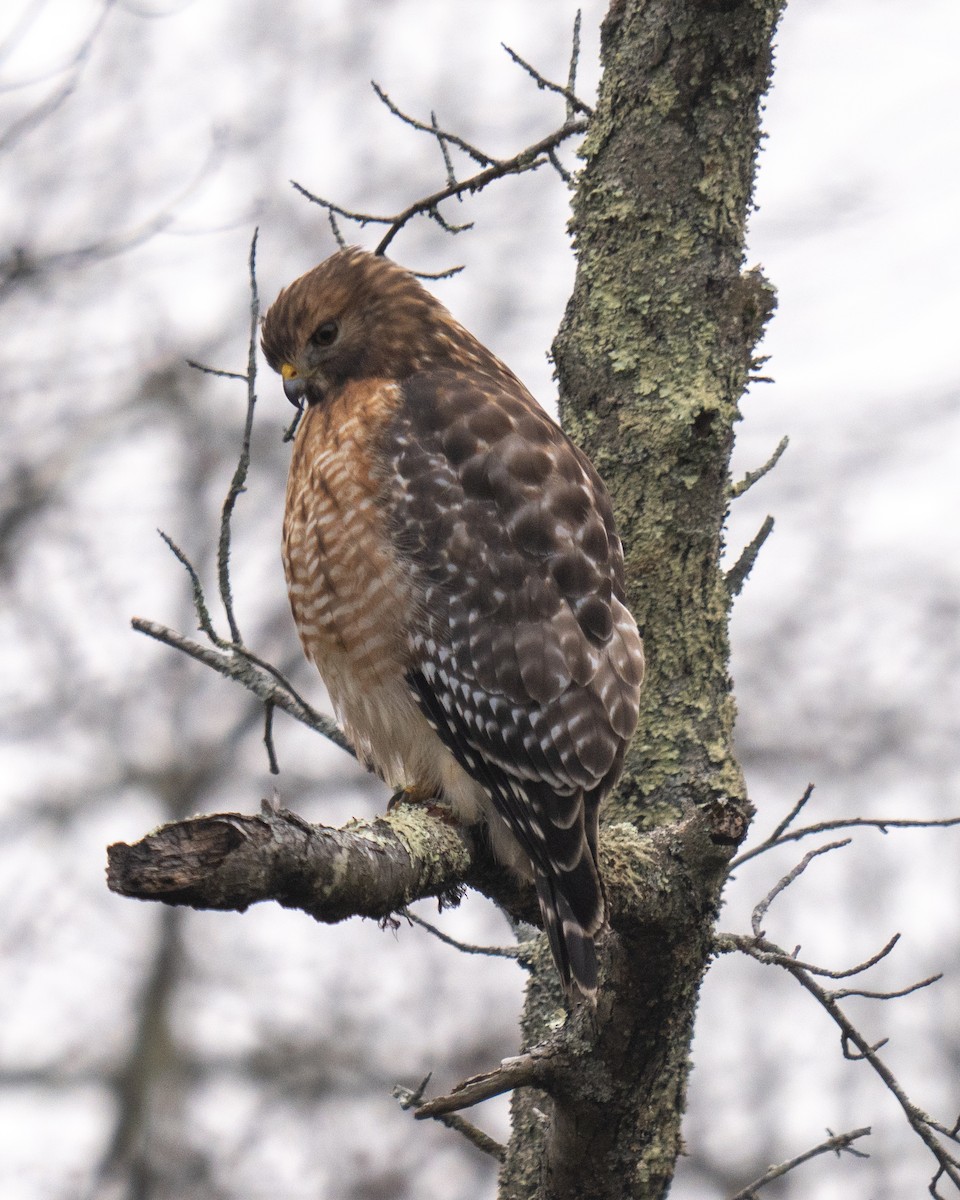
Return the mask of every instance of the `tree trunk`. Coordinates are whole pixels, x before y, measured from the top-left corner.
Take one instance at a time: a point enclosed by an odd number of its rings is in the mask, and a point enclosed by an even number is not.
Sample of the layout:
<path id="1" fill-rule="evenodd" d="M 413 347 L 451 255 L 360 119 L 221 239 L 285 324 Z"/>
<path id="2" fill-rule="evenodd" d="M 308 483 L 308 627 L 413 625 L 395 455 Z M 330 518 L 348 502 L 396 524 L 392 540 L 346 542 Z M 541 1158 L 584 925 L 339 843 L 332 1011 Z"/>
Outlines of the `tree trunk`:
<path id="1" fill-rule="evenodd" d="M 771 42 L 783 1 L 613 0 L 602 30 L 603 77 L 576 187 L 572 225 L 579 259 L 575 288 L 554 347 L 563 425 L 591 457 L 611 491 L 625 548 L 631 607 L 645 636 L 649 667 L 639 728 L 618 794 L 607 806 L 602 846 L 613 928 L 601 945 L 603 972 L 598 1010 L 578 1009 L 559 1036 L 552 1033 L 562 1007 L 549 970 L 533 973 L 523 1020 L 524 1045 L 550 1045 L 549 1094 L 527 1090 L 514 1093 L 514 1129 L 499 1188 L 502 1200 L 651 1199 L 667 1194 L 678 1155 L 696 997 L 712 946 L 713 921 L 730 847 L 745 834 L 750 809 L 731 743 L 735 711 L 729 674 L 728 619 L 732 594 L 720 566 L 734 424 L 760 332 L 774 305 L 773 292 L 757 272 L 742 272 L 744 235 L 760 133 L 759 111 L 772 63 Z"/>

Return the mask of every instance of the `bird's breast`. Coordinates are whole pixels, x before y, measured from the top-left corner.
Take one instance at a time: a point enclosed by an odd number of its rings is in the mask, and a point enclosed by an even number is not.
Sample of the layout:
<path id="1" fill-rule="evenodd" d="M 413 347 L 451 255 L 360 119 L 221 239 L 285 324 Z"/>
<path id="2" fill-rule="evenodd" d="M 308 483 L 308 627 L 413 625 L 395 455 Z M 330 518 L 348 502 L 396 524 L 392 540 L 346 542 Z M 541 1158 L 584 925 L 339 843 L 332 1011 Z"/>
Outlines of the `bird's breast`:
<path id="1" fill-rule="evenodd" d="M 307 410 L 297 436 L 288 482 L 283 533 L 283 558 L 292 612 L 305 650 L 321 672 L 335 706 L 347 721 L 369 693 L 403 678 L 409 659 L 408 627 L 413 615 L 412 580 L 393 547 L 378 497 L 383 483 L 376 476 L 376 442 L 381 429 L 399 403 L 399 388 L 388 381 L 352 382 L 330 401 Z"/>

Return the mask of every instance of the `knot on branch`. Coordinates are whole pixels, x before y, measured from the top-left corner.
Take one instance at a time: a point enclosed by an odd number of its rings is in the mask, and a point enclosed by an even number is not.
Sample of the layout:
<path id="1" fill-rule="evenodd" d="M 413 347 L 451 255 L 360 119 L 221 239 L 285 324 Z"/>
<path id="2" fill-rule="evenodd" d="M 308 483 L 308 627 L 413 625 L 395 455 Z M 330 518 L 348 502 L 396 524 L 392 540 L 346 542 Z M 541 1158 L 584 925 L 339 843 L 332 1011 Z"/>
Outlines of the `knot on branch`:
<path id="1" fill-rule="evenodd" d="M 745 835 L 749 820 L 749 807 L 738 802 L 717 802 L 694 809 L 676 823 L 643 833 L 627 822 L 604 827 L 599 845 L 603 877 L 613 885 L 608 888 L 609 922 L 614 931 L 627 936 L 648 935 L 658 931 L 673 938 L 714 905 L 727 872 L 732 851 Z"/>

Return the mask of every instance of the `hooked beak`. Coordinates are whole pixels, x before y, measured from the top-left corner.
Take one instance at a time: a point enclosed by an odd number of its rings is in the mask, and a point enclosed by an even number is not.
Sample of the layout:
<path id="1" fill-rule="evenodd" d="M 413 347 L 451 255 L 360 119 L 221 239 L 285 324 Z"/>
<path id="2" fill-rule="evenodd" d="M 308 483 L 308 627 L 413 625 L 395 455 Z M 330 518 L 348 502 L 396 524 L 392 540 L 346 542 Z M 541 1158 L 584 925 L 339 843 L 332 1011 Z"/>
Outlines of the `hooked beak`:
<path id="1" fill-rule="evenodd" d="M 302 409 L 306 390 L 306 381 L 291 364 L 285 362 L 281 365 L 280 372 L 282 377 L 284 393 L 292 405 Z"/>

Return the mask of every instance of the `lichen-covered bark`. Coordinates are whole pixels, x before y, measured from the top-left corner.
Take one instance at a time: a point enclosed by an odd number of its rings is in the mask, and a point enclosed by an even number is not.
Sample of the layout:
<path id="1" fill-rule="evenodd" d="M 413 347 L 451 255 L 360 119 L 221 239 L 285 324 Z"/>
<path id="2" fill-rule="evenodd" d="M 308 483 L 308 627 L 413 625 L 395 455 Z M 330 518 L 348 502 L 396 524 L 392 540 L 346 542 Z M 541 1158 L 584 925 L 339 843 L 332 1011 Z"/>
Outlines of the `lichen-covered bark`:
<path id="1" fill-rule="evenodd" d="M 257 816 L 226 812 L 165 824 L 134 844 L 116 843 L 108 848 L 108 886 L 117 894 L 203 909 L 244 910 L 252 904 L 270 900 L 303 911 L 328 924 L 359 915 L 382 920 L 414 900 L 429 895 L 455 900 L 465 879 L 476 869 L 477 856 L 471 832 L 423 804 L 398 803 L 385 815 L 372 821 L 354 821 L 339 829 L 307 823 L 293 813 L 266 808 Z"/>
<path id="2" fill-rule="evenodd" d="M 756 274 L 742 274 L 743 241 L 759 135 L 759 102 L 767 83 L 779 0 L 715 3 L 686 0 L 614 1 L 603 27 L 604 71 L 600 101 L 583 150 L 585 165 L 575 193 L 573 227 L 578 257 L 577 281 L 555 348 L 563 426 L 593 459 L 612 492 L 626 551 L 631 606 L 646 637 L 649 665 L 641 720 L 616 815 L 631 820 L 681 800 L 743 795 L 743 781 L 730 750 L 734 711 L 728 672 L 728 596 L 719 565 L 733 431 L 757 336 L 771 305 L 771 294 Z"/>
<path id="3" fill-rule="evenodd" d="M 750 810 L 732 747 L 734 708 L 729 672 L 728 618 L 731 599 L 720 565 L 733 429 L 758 337 L 773 306 L 773 293 L 757 273 L 743 272 L 743 244 L 759 136 L 759 108 L 771 69 L 771 42 L 783 0 L 613 0 L 602 30 L 603 78 L 576 189 L 572 226 L 579 261 L 575 289 L 554 347 L 563 426 L 594 460 L 612 494 L 625 547 L 631 606 L 645 635 L 649 666 L 640 724 L 621 787 L 605 812 L 604 875 L 611 893 L 612 931 L 601 945 L 603 977 L 597 1014 L 578 1010 L 562 1033 L 550 1100 L 522 1094 L 514 1099 L 515 1127 L 500 1185 L 503 1200 L 650 1198 L 666 1195 L 681 1146 L 680 1131 L 697 992 L 710 952 L 713 918 L 724 876 L 724 843 L 743 834 Z M 529 996 L 523 1027 L 528 1044 L 551 1037 L 551 1012 L 539 980 Z M 632 908 L 624 893 L 653 888 L 658 919 L 650 921 L 650 901 Z"/>

